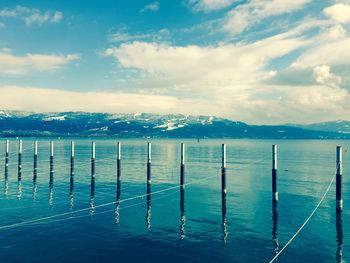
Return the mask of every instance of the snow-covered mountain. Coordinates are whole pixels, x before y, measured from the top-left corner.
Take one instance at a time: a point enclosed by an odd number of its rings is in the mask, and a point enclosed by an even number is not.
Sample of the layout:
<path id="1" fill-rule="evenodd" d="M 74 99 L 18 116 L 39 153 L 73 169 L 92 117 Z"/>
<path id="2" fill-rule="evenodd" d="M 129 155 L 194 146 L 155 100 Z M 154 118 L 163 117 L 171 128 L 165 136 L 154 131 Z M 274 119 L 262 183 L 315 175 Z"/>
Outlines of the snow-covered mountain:
<path id="1" fill-rule="evenodd" d="M 279 126 L 255 125 L 249 125 L 242 122 L 210 116 L 195 116 L 179 114 L 173 115 L 161 115 L 141 113 L 135 114 L 121 114 L 99 113 L 75 112 L 40 113 L 0 110 L 0 136 L 83 136 L 88 137 L 95 136 L 118 137 L 160 137 L 217 138 L 225 137 L 236 138 L 346 138 L 350 138 L 350 133 L 343 132 L 324 129 L 314 129 L 284 125 Z"/>

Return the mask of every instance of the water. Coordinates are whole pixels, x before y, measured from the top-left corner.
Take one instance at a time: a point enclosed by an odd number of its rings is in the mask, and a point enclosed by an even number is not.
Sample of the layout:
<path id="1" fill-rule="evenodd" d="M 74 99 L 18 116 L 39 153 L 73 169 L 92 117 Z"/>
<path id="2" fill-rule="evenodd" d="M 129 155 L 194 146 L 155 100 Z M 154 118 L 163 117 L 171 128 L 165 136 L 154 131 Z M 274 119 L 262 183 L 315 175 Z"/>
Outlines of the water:
<path id="1" fill-rule="evenodd" d="M 152 186 L 146 189 L 146 162 L 147 156 L 145 140 L 122 140 L 122 181 L 118 192 L 116 184 L 116 140 L 97 140 L 96 145 L 96 178 L 94 190 L 90 186 L 90 171 L 91 143 L 87 140 L 75 140 L 75 166 L 74 189 L 70 188 L 70 141 L 55 141 L 55 170 L 53 184 L 49 188 L 49 140 L 39 140 L 38 170 L 36 191 L 33 191 L 33 148 L 31 140 L 24 140 L 24 146 L 21 190 L 17 182 L 17 141 L 11 141 L 8 183 L 2 178 L 3 191 L 0 195 L 0 226 L 27 221 L 32 223 L 0 229 L 0 262 L 109 262 L 114 261 L 127 262 L 268 262 L 289 239 L 310 214 L 325 191 L 335 171 L 335 145 L 343 145 L 344 149 L 349 148 L 350 141 L 302 141 L 234 140 L 203 140 L 198 143 L 193 140 L 186 140 L 186 183 L 190 183 L 182 193 L 177 186 L 179 182 L 180 140 L 152 140 Z M 349 156 L 344 152 L 344 162 L 343 182 L 344 212 L 340 215 L 335 212 L 335 184 L 333 184 L 327 197 L 312 219 L 288 248 L 280 255 L 279 262 L 345 262 L 350 260 L 350 221 Z M 271 146 L 277 142 L 279 149 L 278 177 L 279 203 L 274 209 L 271 200 Z M 220 174 L 222 141 L 227 144 L 227 193 L 226 204 L 222 202 Z M 59 214 L 64 215 L 40 221 L 33 220 Z M 113 203 L 119 198 L 119 205 Z M 147 191 L 152 193 L 148 198 Z M 106 203 L 111 205 L 99 206 Z"/>

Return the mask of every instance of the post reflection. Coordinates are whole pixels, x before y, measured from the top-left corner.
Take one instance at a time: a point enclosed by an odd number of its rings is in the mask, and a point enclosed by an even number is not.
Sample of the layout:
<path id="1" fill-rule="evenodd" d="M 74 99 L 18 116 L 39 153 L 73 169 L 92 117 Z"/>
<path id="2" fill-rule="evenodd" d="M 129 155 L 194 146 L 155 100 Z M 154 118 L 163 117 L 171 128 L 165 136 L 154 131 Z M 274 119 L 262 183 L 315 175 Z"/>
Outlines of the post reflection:
<path id="1" fill-rule="evenodd" d="M 70 209 L 72 210 L 74 207 L 74 178 L 71 174 L 70 179 L 70 184 L 69 199 Z"/>
<path id="2" fill-rule="evenodd" d="M 8 194 L 9 185 L 8 178 L 8 170 L 6 166 L 5 168 L 5 172 L 4 187 L 4 195 L 7 196 Z"/>
<path id="3" fill-rule="evenodd" d="M 91 217 L 95 212 L 94 196 L 95 194 L 95 181 L 92 177 L 91 184 L 90 199 L 90 211 Z"/>
<path id="4" fill-rule="evenodd" d="M 53 205 L 53 180 L 52 183 L 50 179 L 49 190 L 49 205 L 52 209 Z"/>
<path id="5" fill-rule="evenodd" d="M 180 232 L 180 239 L 184 239 L 186 237 L 185 232 L 185 226 L 186 222 L 185 213 L 185 189 L 182 187 L 181 186 L 180 193 L 180 209 L 181 215 Z"/>
<path id="6" fill-rule="evenodd" d="M 277 234 L 278 224 L 278 207 L 276 202 L 273 202 L 272 211 L 272 240 L 274 247 L 274 255 L 276 255 L 279 251 L 278 232 Z"/>
<path id="7" fill-rule="evenodd" d="M 147 194 L 146 203 L 147 207 L 146 218 L 146 223 L 147 229 L 151 230 L 151 184 L 149 183 L 147 183 Z"/>
<path id="8" fill-rule="evenodd" d="M 18 188 L 17 197 L 19 201 L 22 197 L 22 185 L 21 181 L 18 181 Z"/>
<path id="9" fill-rule="evenodd" d="M 336 214 L 336 231 L 337 233 L 336 238 L 337 242 L 336 261 L 338 263 L 344 263 L 345 261 L 343 258 L 343 232 L 342 219 L 342 215 L 341 211 L 337 211 Z"/>
<path id="10" fill-rule="evenodd" d="M 32 194 L 33 202 L 36 198 L 37 190 L 37 171 L 36 164 L 36 160 L 34 157 L 34 162 L 33 177 L 33 189 Z"/>
<path id="11" fill-rule="evenodd" d="M 121 184 L 120 180 L 117 180 L 117 184 L 116 199 L 115 217 L 115 219 L 116 224 L 119 224 L 120 220 L 120 211 L 119 213 L 120 206 L 120 202 L 121 188 Z"/>
<path id="12" fill-rule="evenodd" d="M 228 233 L 227 224 L 227 220 L 226 216 L 227 212 L 226 203 L 226 193 L 222 193 L 222 222 L 223 240 L 224 244 L 228 243 L 227 242 Z"/>
<path id="13" fill-rule="evenodd" d="M 32 198 L 34 202 L 36 200 L 37 188 L 37 182 L 35 181 L 34 180 L 33 185 Z"/>
<path id="14" fill-rule="evenodd" d="M 53 206 L 53 187 L 54 177 L 53 160 L 53 156 L 50 156 L 50 169 L 49 186 L 49 204 L 52 209 Z"/>

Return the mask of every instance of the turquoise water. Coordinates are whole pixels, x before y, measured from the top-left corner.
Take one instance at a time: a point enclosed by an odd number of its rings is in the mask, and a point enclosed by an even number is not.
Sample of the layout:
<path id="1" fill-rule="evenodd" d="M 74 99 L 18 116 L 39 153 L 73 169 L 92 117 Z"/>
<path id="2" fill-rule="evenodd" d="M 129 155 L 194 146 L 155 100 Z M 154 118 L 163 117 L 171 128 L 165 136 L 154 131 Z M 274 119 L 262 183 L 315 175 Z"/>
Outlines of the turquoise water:
<path id="1" fill-rule="evenodd" d="M 345 262 L 350 260 L 350 190 L 349 157 L 345 150 L 350 147 L 350 141 L 334 141 L 286 140 L 280 141 L 258 140 L 203 140 L 199 142 L 192 140 L 152 140 L 152 176 L 151 195 L 147 198 L 146 174 L 147 140 L 122 140 L 122 180 L 118 197 L 116 181 L 116 140 L 96 140 L 96 178 L 94 192 L 90 186 L 91 140 L 75 140 L 75 164 L 74 189 L 70 188 L 70 141 L 55 140 L 55 169 L 53 185 L 49 188 L 49 140 L 39 140 L 37 189 L 33 189 L 33 140 L 24 140 L 22 183 L 20 188 L 17 181 L 17 141 L 11 139 L 8 181 L 4 180 L 4 169 L 2 169 L 2 180 L 3 190 L 0 194 L 0 262 L 109 262 L 113 261 L 126 262 L 268 262 L 285 244 L 310 214 L 322 196 L 335 172 L 335 145 L 342 145 L 344 149 L 343 164 L 343 187 L 344 209 L 341 215 L 335 212 L 335 183 L 314 216 L 291 244 L 281 255 L 277 262 Z M 279 201 L 278 206 L 274 208 L 271 201 L 271 146 L 278 143 L 278 179 Z M 226 206 L 222 203 L 220 170 L 221 162 L 221 143 L 227 143 L 227 189 Z M 182 193 L 179 188 L 180 142 L 186 142 L 186 183 L 190 183 Z M 3 168 L 5 158 L 0 151 Z M 116 204 L 117 197 L 121 201 Z"/>

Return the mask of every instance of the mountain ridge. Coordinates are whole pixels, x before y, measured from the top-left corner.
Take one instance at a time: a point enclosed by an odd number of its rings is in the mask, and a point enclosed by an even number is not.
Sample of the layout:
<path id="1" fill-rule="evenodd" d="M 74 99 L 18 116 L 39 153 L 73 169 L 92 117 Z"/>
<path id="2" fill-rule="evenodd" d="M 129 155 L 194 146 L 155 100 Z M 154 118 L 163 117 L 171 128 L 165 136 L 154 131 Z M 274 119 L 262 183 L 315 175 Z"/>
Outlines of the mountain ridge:
<path id="1" fill-rule="evenodd" d="M 163 115 L 159 114 L 137 113 L 98 113 L 78 111 L 40 113 L 21 111 L 14 111 L 0 110 L 0 136 L 5 137 L 34 136 L 32 137 L 68 137 L 72 136 L 83 137 L 131 137 L 178 138 L 182 137 L 191 138 L 249 138 L 270 139 L 274 138 L 285 139 L 350 139 L 350 121 L 339 121 L 309 124 L 305 125 L 301 124 L 269 125 L 251 125 L 244 122 L 238 121 L 212 116 L 198 116 L 182 114 L 167 114 Z"/>

